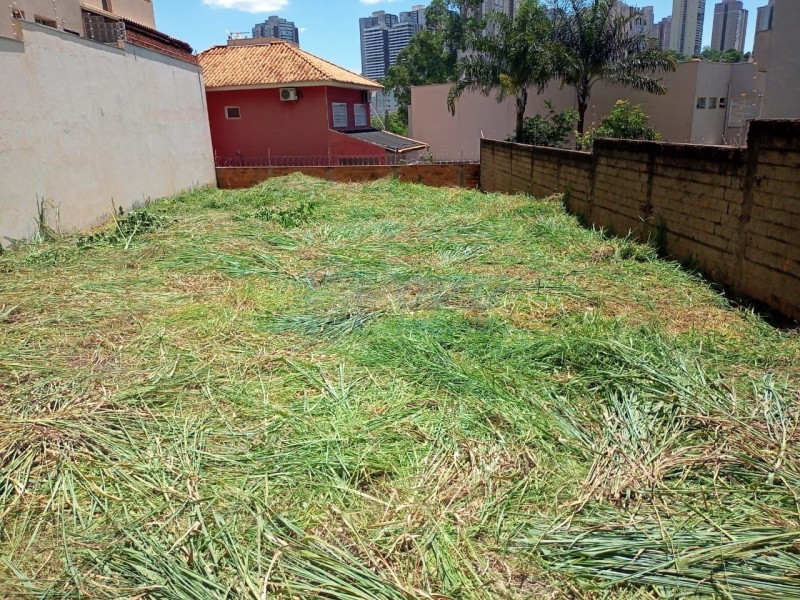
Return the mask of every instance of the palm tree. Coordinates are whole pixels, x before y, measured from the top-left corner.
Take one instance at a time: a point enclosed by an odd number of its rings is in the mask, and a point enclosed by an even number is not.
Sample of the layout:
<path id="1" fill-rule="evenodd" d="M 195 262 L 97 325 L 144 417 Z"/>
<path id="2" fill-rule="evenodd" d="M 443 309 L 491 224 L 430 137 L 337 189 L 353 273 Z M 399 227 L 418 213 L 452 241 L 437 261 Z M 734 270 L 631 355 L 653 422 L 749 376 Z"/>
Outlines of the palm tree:
<path id="1" fill-rule="evenodd" d="M 621 11 L 616 0 L 554 0 L 551 15 L 557 51 L 556 73 L 564 85 L 575 87 L 577 108 L 579 115 L 578 130 L 582 135 L 585 125 L 585 116 L 594 83 L 602 80 L 614 84 L 659 95 L 666 93 L 666 88 L 661 79 L 653 78 L 654 74 L 676 70 L 676 63 L 669 53 L 655 47 L 646 30 L 637 34 L 633 32 L 632 22 L 638 15 L 634 12 Z"/>
<path id="2" fill-rule="evenodd" d="M 450 89 L 447 106 L 454 115 L 457 101 L 464 91 L 479 91 L 486 96 L 496 89 L 498 102 L 512 95 L 516 101 L 516 140 L 522 139 L 524 115 L 528 99 L 528 89 L 533 86 L 541 92 L 553 76 L 553 62 L 551 54 L 551 24 L 537 0 L 523 0 L 514 19 L 502 13 L 489 13 L 487 20 L 487 36 L 474 36 L 469 45 L 470 54 L 459 59 L 456 64 L 457 80 Z"/>

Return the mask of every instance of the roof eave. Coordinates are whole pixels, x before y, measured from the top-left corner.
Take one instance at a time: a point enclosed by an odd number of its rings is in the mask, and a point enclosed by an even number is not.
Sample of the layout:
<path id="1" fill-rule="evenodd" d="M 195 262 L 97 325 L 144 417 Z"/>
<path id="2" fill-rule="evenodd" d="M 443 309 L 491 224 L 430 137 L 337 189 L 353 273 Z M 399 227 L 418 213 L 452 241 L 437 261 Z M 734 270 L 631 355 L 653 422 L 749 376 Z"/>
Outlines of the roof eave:
<path id="1" fill-rule="evenodd" d="M 403 154 L 409 152 L 415 151 L 422 150 L 429 148 L 429 144 L 419 144 L 421 145 L 406 148 L 398 149 L 392 149 L 386 148 L 389 150 L 397 154 Z"/>
<path id="2" fill-rule="evenodd" d="M 206 83 L 206 91 L 213 92 L 251 90 L 268 89 L 276 89 L 290 87 L 300 88 L 311 87 L 318 87 L 322 86 L 361 90 L 366 91 L 381 91 L 385 87 L 378 85 L 371 85 L 347 83 L 332 81 L 301 81 L 299 82 L 287 82 L 268 84 L 240 85 L 218 86 L 210 86 Z"/>

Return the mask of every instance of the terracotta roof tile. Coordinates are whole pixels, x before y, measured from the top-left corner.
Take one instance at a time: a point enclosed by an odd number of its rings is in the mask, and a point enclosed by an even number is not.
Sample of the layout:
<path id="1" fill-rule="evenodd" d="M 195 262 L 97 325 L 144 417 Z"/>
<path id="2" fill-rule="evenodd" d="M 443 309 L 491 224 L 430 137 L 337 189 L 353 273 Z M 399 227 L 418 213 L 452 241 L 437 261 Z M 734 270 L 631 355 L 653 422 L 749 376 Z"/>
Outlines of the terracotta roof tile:
<path id="1" fill-rule="evenodd" d="M 203 52 L 198 57 L 203 70 L 206 87 L 210 89 L 244 86 L 277 86 L 300 85 L 306 83 L 339 83 L 371 89 L 381 89 L 381 85 L 377 83 L 306 52 L 287 42 L 272 42 L 272 43 L 232 46 L 217 46 Z"/>

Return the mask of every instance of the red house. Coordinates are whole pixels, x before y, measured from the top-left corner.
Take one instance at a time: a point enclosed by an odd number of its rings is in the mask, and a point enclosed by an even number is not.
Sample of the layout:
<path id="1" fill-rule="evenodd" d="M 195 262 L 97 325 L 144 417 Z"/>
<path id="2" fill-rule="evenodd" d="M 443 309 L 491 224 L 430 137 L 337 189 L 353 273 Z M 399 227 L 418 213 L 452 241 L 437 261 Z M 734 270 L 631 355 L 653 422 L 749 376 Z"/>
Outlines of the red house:
<path id="1" fill-rule="evenodd" d="M 383 89 L 381 85 L 301 50 L 291 43 L 269 39 L 248 40 L 231 40 L 227 46 L 216 46 L 200 54 L 198 58 L 204 74 L 212 140 L 217 166 L 286 166 L 396 163 L 402 157 L 410 159 L 426 148 L 426 144 L 370 127 L 369 92 Z"/>

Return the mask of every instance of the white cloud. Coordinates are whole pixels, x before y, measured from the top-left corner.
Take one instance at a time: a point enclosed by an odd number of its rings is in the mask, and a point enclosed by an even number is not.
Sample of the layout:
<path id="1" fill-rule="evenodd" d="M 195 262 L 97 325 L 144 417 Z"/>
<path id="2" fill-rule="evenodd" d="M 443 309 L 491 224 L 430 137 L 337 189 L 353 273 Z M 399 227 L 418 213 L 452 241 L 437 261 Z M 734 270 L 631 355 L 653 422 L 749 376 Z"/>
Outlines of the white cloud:
<path id="1" fill-rule="evenodd" d="M 290 0 L 203 0 L 204 4 L 217 8 L 223 8 L 237 10 L 245 12 L 254 13 L 277 12 L 287 7 Z"/>

